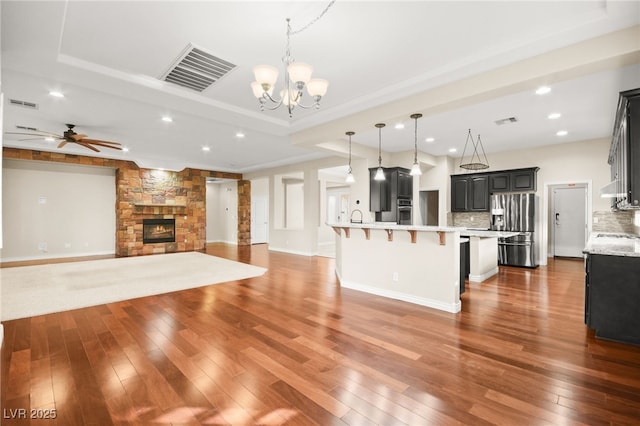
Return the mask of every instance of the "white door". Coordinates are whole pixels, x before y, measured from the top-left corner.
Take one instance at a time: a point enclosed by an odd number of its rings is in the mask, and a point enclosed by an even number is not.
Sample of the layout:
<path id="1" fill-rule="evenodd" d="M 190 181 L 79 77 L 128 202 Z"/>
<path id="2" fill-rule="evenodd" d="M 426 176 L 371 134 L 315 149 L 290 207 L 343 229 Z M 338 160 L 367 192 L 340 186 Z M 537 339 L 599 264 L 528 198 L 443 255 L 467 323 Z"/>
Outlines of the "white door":
<path id="1" fill-rule="evenodd" d="M 251 244 L 268 243 L 268 205 L 266 197 L 252 197 L 251 224 Z"/>
<path id="2" fill-rule="evenodd" d="M 564 257 L 582 257 L 586 241 L 586 187 L 553 188 L 553 213 L 552 220 L 554 224 L 554 255 Z"/>

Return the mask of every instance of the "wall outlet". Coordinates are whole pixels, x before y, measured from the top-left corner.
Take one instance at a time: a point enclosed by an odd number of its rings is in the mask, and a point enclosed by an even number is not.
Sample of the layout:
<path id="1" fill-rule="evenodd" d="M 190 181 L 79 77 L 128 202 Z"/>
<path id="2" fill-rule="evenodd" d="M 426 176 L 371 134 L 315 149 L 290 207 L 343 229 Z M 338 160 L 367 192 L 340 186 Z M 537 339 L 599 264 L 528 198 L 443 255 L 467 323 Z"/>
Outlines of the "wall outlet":
<path id="1" fill-rule="evenodd" d="M 38 245 L 38 250 L 42 252 L 47 252 L 47 243 L 45 242 L 40 242 Z"/>
<path id="2" fill-rule="evenodd" d="M 71 248 L 71 243 L 65 243 L 64 246 L 64 248 L 68 249 Z"/>
<path id="3" fill-rule="evenodd" d="M 593 219 L 593 223 L 596 224 L 598 223 L 599 219 L 598 217 L 594 217 Z"/>
<path id="4" fill-rule="evenodd" d="M 392 276 L 392 278 L 394 282 L 398 282 L 399 280 L 399 274 L 398 272 L 394 272 Z"/>

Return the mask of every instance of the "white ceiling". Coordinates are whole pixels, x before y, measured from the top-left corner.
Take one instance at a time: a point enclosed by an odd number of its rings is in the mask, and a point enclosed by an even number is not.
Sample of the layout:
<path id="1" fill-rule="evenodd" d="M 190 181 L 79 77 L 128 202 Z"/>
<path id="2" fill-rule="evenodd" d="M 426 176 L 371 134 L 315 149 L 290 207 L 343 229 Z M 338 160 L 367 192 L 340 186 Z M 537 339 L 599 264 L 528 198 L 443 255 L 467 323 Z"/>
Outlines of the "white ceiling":
<path id="1" fill-rule="evenodd" d="M 253 65 L 264 63 L 280 66 L 286 43 L 285 18 L 290 16 L 294 32 L 316 19 L 330 2 L 213 1 L 185 2 L 157 1 L 1 1 L 2 26 L 2 89 L 5 95 L 4 131 L 16 131 L 22 125 L 61 134 L 67 122 L 77 124 L 76 130 L 93 138 L 121 142 L 130 152 L 103 151 L 99 155 L 135 160 L 141 167 L 198 168 L 238 172 L 246 172 L 333 155 L 315 145 L 344 139 L 344 131 L 355 130 L 355 144 L 377 148 L 378 134 L 373 124 L 384 121 L 383 149 L 391 153 L 413 149 L 413 124 L 403 109 L 383 108 L 405 99 L 571 45 L 640 24 L 640 1 L 573 1 L 532 2 L 336 1 L 323 17 L 291 39 L 292 57 L 315 66 L 315 75 L 331 82 L 319 110 L 296 110 L 291 120 L 283 109 L 261 112 L 250 88 Z M 552 78 L 558 70 L 549 68 L 552 92 L 544 97 L 533 94 L 533 87 L 506 85 L 492 89 L 493 96 L 474 97 L 458 103 L 442 98 L 440 104 L 457 106 L 410 111 L 426 114 L 419 122 L 419 150 L 427 154 L 460 156 L 469 130 L 481 136 L 486 153 L 611 136 L 618 91 L 640 87 L 640 56 L 637 51 L 633 60 L 562 79 Z M 238 66 L 202 93 L 161 82 L 160 78 L 190 42 Z M 55 151 L 56 145 L 41 141 L 19 141 L 20 136 L 4 135 L 3 145 Z M 6 104 L 9 98 L 38 103 L 37 111 Z M 66 145 L 63 152 L 93 155 L 82 147 Z M 312 143 L 292 143 L 311 133 L 323 136 Z M 498 127 L 493 121 L 516 116 L 516 123 Z M 65 99 L 50 98 L 49 90 L 63 91 Z M 546 118 L 550 112 L 561 112 L 562 118 L 551 121 Z M 404 121 L 404 131 L 392 128 L 398 121 Z M 172 124 L 161 121 L 163 115 L 173 116 Z M 566 137 L 555 136 L 557 130 L 568 130 Z M 423 141 L 429 135 L 437 140 L 431 144 Z M 449 155 L 450 147 L 459 151 Z"/>

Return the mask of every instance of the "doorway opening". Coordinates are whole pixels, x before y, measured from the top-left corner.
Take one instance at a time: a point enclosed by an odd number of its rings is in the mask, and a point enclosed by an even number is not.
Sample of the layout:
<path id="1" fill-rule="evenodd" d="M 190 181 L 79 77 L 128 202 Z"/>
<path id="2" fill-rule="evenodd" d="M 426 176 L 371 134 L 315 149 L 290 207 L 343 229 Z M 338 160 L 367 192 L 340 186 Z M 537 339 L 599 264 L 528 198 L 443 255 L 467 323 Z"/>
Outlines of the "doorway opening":
<path id="1" fill-rule="evenodd" d="M 421 224 L 425 226 L 439 226 L 439 191 L 437 190 L 419 191 L 419 208 L 421 220 Z"/>

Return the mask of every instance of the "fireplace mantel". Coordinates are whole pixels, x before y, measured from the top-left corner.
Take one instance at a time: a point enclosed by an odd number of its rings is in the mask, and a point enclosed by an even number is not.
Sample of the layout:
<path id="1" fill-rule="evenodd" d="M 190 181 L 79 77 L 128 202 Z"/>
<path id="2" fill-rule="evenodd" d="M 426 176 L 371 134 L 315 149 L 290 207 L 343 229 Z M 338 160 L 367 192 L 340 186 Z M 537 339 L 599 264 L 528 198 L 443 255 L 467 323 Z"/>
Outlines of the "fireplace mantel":
<path id="1" fill-rule="evenodd" d="M 181 204 L 163 204 L 141 203 L 133 203 L 134 210 L 136 214 L 181 214 L 185 212 L 187 208 L 187 205 Z"/>

